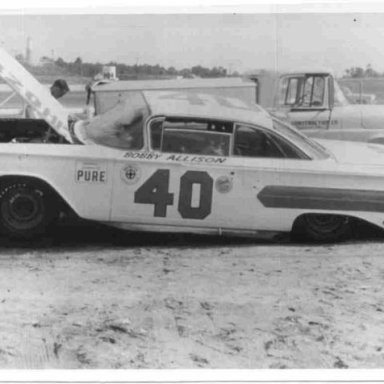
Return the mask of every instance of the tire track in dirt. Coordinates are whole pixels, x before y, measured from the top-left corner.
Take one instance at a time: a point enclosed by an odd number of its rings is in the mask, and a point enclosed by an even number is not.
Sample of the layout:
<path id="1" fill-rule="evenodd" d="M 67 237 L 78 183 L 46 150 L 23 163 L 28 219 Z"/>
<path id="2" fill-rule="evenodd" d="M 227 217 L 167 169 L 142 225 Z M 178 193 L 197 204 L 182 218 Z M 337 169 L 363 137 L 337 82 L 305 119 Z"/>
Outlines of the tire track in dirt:
<path id="1" fill-rule="evenodd" d="M 48 246 L 33 251 L 17 248 L 0 250 L 0 367 L 5 368 L 286 368 L 377 368 L 384 364 L 384 338 L 381 334 L 384 317 L 384 299 L 382 295 L 382 283 L 384 275 L 384 262 L 381 242 L 359 242 L 330 246 L 302 246 L 291 244 L 207 243 L 198 240 L 193 246 L 180 240 L 164 244 L 162 239 L 158 245 L 107 245 L 79 247 Z"/>

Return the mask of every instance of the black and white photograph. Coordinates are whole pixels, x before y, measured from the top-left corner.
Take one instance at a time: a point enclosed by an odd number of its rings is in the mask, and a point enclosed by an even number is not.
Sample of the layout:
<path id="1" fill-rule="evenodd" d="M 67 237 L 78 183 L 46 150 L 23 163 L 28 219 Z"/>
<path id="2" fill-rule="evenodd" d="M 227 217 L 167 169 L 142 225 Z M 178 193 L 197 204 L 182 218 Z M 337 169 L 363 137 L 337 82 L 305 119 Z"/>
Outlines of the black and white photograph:
<path id="1" fill-rule="evenodd" d="M 133 373 L 148 370 L 195 370 L 199 373 L 218 370 L 287 371 L 307 369 L 336 371 L 384 369 L 384 7 L 321 5 L 315 6 L 267 4 L 253 8 L 190 7 L 153 10 L 81 8 L 56 9 L 0 8 L 0 370 L 122 370 Z"/>

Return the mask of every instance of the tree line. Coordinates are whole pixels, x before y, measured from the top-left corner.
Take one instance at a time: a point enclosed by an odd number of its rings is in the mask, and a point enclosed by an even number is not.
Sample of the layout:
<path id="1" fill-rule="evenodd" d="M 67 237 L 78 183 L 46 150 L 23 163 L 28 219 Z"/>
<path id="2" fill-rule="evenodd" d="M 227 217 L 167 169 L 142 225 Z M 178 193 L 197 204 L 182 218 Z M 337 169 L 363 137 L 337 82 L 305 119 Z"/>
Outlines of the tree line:
<path id="1" fill-rule="evenodd" d="M 23 55 L 19 54 L 15 58 L 22 63 L 29 71 L 35 75 L 55 75 L 78 76 L 88 78 L 92 78 L 102 71 L 103 65 L 115 66 L 118 78 L 122 80 L 149 78 L 170 78 L 180 76 L 186 78 L 198 77 L 203 78 L 212 78 L 232 76 L 239 76 L 240 74 L 236 71 L 229 73 L 227 69 L 221 66 L 215 66 L 210 68 L 199 65 L 195 65 L 190 68 L 176 69 L 174 66 L 164 67 L 160 65 L 138 64 L 130 65 L 113 61 L 106 63 L 95 62 L 97 63 L 85 62 L 79 56 L 73 61 L 66 61 L 60 57 L 55 60 L 46 56 L 41 57 L 38 64 L 32 65 L 27 63 Z M 356 66 L 345 69 L 342 78 L 369 78 L 384 77 L 384 72 L 380 72 L 372 68 L 371 64 L 367 64 L 365 68 Z"/>
<path id="2" fill-rule="evenodd" d="M 348 69 L 346 69 L 344 73 L 343 78 L 369 78 L 384 77 L 384 72 L 380 72 L 373 69 L 370 63 L 365 68 L 359 67 L 352 67 Z"/>
<path id="3" fill-rule="evenodd" d="M 32 73 L 36 75 L 55 75 L 57 74 L 71 76 L 78 76 L 92 78 L 102 71 L 103 65 L 115 66 L 118 78 L 122 80 L 129 79 L 137 79 L 149 77 L 157 77 L 161 78 L 181 76 L 186 78 L 197 77 L 207 78 L 224 77 L 229 75 L 227 69 L 221 66 L 209 68 L 200 65 L 196 65 L 190 68 L 176 69 L 174 66 L 164 67 L 158 64 L 154 65 L 144 64 L 139 64 L 129 65 L 112 61 L 107 63 L 98 63 L 85 62 L 79 57 L 72 61 L 66 61 L 60 57 L 54 60 L 54 59 L 44 56 L 40 59 L 38 64 L 34 65 L 26 63 L 25 59 L 22 54 L 15 57 Z M 235 72 L 230 75 L 239 75 Z"/>

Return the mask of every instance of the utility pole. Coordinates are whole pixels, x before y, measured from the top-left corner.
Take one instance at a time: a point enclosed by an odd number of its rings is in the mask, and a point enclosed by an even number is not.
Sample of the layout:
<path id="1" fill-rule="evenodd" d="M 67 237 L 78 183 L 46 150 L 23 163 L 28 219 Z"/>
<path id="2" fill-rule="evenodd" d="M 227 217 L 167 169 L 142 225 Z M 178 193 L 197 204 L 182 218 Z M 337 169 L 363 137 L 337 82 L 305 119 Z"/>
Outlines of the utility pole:
<path id="1" fill-rule="evenodd" d="M 27 37 L 26 48 L 26 52 L 25 59 L 27 64 L 31 65 L 32 63 L 32 41 L 30 36 Z"/>

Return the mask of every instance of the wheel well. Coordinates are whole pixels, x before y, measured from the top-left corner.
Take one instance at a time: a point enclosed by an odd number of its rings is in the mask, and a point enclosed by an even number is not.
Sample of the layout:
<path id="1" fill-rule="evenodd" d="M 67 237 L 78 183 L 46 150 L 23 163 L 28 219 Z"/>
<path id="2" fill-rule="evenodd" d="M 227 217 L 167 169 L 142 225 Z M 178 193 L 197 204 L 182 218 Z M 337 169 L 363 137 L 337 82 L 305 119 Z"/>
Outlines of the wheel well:
<path id="1" fill-rule="evenodd" d="M 348 218 L 352 221 L 356 221 L 361 220 L 352 216 L 340 214 L 327 213 L 313 212 L 307 212 L 309 213 L 304 213 L 298 216 L 293 222 L 291 230 L 294 231 L 300 227 L 300 225 L 303 225 L 306 217 L 308 216 L 315 215 L 324 215 L 331 216 L 344 217 Z"/>
<path id="2" fill-rule="evenodd" d="M 30 176 L 11 175 L 8 175 L 0 177 L 0 188 L 7 184 L 14 183 L 32 183 L 37 186 L 43 188 L 50 193 L 52 197 L 58 205 L 58 209 L 59 211 L 71 216 L 77 216 L 75 212 L 60 194 L 46 181 L 36 177 Z"/>
<path id="3" fill-rule="evenodd" d="M 360 232 L 361 228 L 363 228 L 363 231 L 368 231 L 380 233 L 383 233 L 383 228 L 378 225 L 358 217 L 352 216 L 345 214 L 321 213 L 313 212 L 309 212 L 300 215 L 295 219 L 292 225 L 291 230 L 293 234 L 297 233 L 302 225 L 305 225 L 305 217 L 309 215 L 314 215 L 323 214 L 331 216 L 345 217 L 349 219 L 352 232 L 354 236 Z"/>

